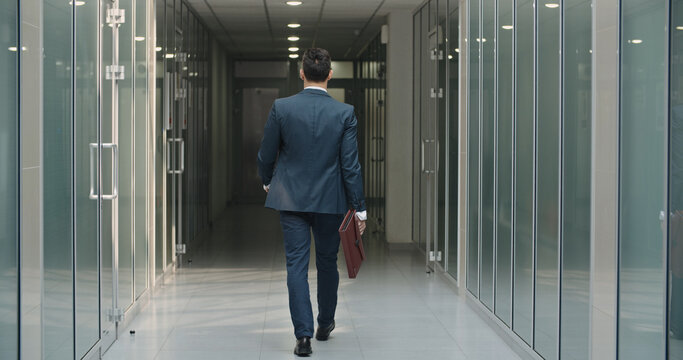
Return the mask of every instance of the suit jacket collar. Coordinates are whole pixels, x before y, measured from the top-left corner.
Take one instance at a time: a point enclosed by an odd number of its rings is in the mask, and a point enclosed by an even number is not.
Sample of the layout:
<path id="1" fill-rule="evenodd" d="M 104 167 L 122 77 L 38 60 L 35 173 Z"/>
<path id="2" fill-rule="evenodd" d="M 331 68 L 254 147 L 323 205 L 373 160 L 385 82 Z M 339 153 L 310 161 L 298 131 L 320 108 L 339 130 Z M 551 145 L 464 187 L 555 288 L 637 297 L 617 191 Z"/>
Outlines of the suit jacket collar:
<path id="1" fill-rule="evenodd" d="M 317 89 L 312 88 L 308 88 L 303 90 L 299 93 L 313 94 L 326 96 L 330 97 L 329 93 L 325 91 Z"/>

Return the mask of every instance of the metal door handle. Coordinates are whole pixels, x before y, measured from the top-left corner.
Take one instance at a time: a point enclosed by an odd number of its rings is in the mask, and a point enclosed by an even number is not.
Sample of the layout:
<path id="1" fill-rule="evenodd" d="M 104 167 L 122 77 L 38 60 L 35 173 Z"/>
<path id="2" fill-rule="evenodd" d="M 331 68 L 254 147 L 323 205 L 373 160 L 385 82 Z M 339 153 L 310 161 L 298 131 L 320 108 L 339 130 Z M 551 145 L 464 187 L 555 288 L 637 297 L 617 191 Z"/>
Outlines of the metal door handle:
<path id="1" fill-rule="evenodd" d="M 373 141 L 374 141 L 378 142 L 375 148 L 377 157 L 372 156 L 371 161 L 376 162 L 382 162 L 385 160 L 384 149 L 384 138 L 380 137 L 373 137 Z"/>
<path id="2" fill-rule="evenodd" d="M 181 150 L 180 161 L 181 159 L 180 169 L 178 173 L 179 174 L 183 174 L 185 169 L 185 151 L 184 140 L 183 138 L 179 138 L 175 140 L 178 140 L 180 143 Z"/>
<path id="3" fill-rule="evenodd" d="M 426 174 L 431 174 L 435 173 L 435 170 L 430 170 L 426 169 L 425 160 L 425 143 L 435 143 L 435 140 L 430 139 L 428 140 L 424 140 L 423 138 L 422 143 L 422 156 L 421 154 L 422 160 L 422 172 L 424 172 Z"/>
<path id="4" fill-rule="evenodd" d="M 167 166 L 167 173 L 169 174 L 173 174 L 171 164 L 171 150 L 172 152 L 171 144 L 173 139 L 169 139 L 167 142 L 167 153 L 166 157 L 167 161 L 166 160 Z"/>
<path id="5" fill-rule="evenodd" d="M 185 153 L 184 138 L 171 138 L 173 139 L 168 139 L 167 144 L 167 170 L 168 174 L 180 174 L 184 173 L 185 165 Z M 176 170 L 172 169 L 171 160 L 172 143 L 180 143 L 180 169 Z"/>
<path id="6" fill-rule="evenodd" d="M 98 199 L 98 194 L 95 190 L 95 167 L 96 169 L 95 163 L 94 156 L 92 156 L 98 152 L 94 151 L 98 149 L 98 143 L 89 143 L 90 166 L 90 184 L 89 199 L 95 200 Z"/>
<path id="7" fill-rule="evenodd" d="M 425 158 L 424 154 L 425 146 L 425 142 L 423 138 L 421 141 L 421 172 L 425 172 Z"/>
<path id="8" fill-rule="evenodd" d="M 113 164 L 112 179 L 113 189 L 111 195 L 102 195 L 102 200 L 113 200 L 118 197 L 119 189 L 119 153 L 117 144 L 109 143 L 103 143 L 102 146 L 103 149 L 107 148 L 112 149 L 113 157 Z"/>
<path id="9" fill-rule="evenodd" d="M 439 146 L 439 142 L 435 140 L 435 146 L 436 150 L 435 157 L 436 160 L 434 165 L 434 169 L 433 173 L 437 173 L 436 172 L 439 168 L 439 153 L 440 149 Z"/>

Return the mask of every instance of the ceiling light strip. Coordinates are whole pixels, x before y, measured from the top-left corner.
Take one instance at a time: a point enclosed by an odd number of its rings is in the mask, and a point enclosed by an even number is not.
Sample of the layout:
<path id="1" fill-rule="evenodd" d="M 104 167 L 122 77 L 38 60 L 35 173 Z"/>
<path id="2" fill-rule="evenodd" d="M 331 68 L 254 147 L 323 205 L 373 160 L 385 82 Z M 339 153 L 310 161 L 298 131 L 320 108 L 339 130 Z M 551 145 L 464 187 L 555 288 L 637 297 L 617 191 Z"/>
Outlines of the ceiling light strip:
<path id="1" fill-rule="evenodd" d="M 360 37 L 368 27 L 373 19 L 376 15 L 381 7 L 382 7 L 386 0 L 382 0 L 363 27 L 360 31 L 358 35 L 352 44 L 346 52 L 343 58 L 347 58 L 349 54 L 360 38 Z"/>
<path id="2" fill-rule="evenodd" d="M 321 22 L 325 5 L 327 0 L 323 0 L 320 9 L 317 20 L 316 27 L 312 43 L 311 48 L 315 48 L 316 47 L 316 43 L 318 36 Z"/>
<path id="3" fill-rule="evenodd" d="M 263 3 L 266 17 L 269 31 L 271 38 L 271 40 L 274 47 L 275 45 L 275 39 L 272 27 L 271 21 L 267 4 L 266 0 L 263 0 Z"/>
<path id="4" fill-rule="evenodd" d="M 242 54 L 234 40 L 224 25 L 217 16 L 214 10 L 207 0 L 204 0 L 204 2 L 221 28 L 227 37 L 229 41 L 235 49 L 237 54 L 241 56 Z"/>

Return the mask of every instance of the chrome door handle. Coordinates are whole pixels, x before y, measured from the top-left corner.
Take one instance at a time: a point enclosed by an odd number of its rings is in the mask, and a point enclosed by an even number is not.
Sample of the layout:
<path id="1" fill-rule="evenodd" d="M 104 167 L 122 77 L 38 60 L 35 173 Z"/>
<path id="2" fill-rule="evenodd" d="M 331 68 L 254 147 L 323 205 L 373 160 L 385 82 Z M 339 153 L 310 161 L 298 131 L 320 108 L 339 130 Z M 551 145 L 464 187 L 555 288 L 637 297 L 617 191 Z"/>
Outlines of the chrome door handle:
<path id="1" fill-rule="evenodd" d="M 96 169 L 94 157 L 93 155 L 97 153 L 98 143 L 89 143 L 90 166 L 90 182 L 89 199 L 94 200 L 98 199 L 98 194 L 95 190 L 95 169 Z"/>
<path id="2" fill-rule="evenodd" d="M 168 152 L 167 161 L 167 170 L 168 174 L 183 174 L 185 169 L 185 153 L 184 138 L 171 138 L 173 139 L 168 139 L 167 144 L 167 154 Z M 171 163 L 171 157 L 170 155 L 172 150 L 171 143 L 180 143 L 180 169 L 178 170 L 173 169 Z"/>
<path id="3" fill-rule="evenodd" d="M 172 174 L 171 163 L 171 147 L 172 139 L 169 139 L 167 142 L 167 151 L 166 156 L 167 172 L 168 174 Z"/>
<path id="4" fill-rule="evenodd" d="M 430 143 L 430 144 L 434 143 L 436 147 L 435 140 L 430 139 L 428 140 L 424 140 L 423 138 L 422 143 L 422 171 L 426 174 L 431 174 L 435 173 L 435 170 L 431 169 L 433 170 L 426 169 L 425 160 L 425 143 Z"/>
<path id="5" fill-rule="evenodd" d="M 103 149 L 107 148 L 112 149 L 113 157 L 113 164 L 112 179 L 113 189 L 111 195 L 102 195 L 102 200 L 113 200 L 118 197 L 119 187 L 119 153 L 117 144 L 109 143 L 103 143 L 102 146 Z"/>
<path id="6" fill-rule="evenodd" d="M 425 142 L 423 138 L 421 141 L 421 172 L 425 172 L 425 158 L 424 154 L 425 150 Z"/>
<path id="7" fill-rule="evenodd" d="M 435 160 L 434 169 L 433 173 L 437 173 L 435 172 L 439 170 L 439 153 L 440 151 L 439 142 L 435 140 Z"/>
<path id="8" fill-rule="evenodd" d="M 182 138 L 180 138 L 176 140 L 179 140 L 181 148 L 181 153 L 180 157 L 181 162 L 180 167 L 179 174 L 183 174 L 185 169 L 185 150 L 184 139 Z"/>

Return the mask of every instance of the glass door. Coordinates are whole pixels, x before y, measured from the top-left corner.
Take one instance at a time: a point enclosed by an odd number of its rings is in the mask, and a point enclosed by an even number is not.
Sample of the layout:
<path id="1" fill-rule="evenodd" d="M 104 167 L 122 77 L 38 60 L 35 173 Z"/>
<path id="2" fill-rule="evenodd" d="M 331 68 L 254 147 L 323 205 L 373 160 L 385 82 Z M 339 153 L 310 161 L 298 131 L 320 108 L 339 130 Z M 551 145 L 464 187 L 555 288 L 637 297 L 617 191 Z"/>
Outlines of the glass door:
<path id="1" fill-rule="evenodd" d="M 453 56 L 449 54 L 447 37 L 448 25 L 448 0 L 433 0 L 424 6 L 415 16 L 416 50 L 415 61 L 419 64 L 415 69 L 419 81 L 416 85 L 416 108 L 415 132 L 418 132 L 420 142 L 417 151 L 419 157 L 416 162 L 416 190 L 417 196 L 415 200 L 414 237 L 420 248 L 425 251 L 427 271 L 437 270 L 446 271 L 447 243 L 448 230 L 446 222 L 448 208 L 446 194 L 449 187 L 447 172 L 448 131 L 447 120 L 449 116 L 447 106 L 447 96 L 449 89 L 449 81 L 447 73 L 448 61 Z"/>
<path id="2" fill-rule="evenodd" d="M 119 83 L 125 79 L 125 70 L 119 62 L 119 46 L 120 28 L 126 26 L 124 10 L 118 0 L 101 0 L 101 49 L 100 77 L 101 85 L 100 112 L 100 128 L 99 141 L 96 145 L 100 165 L 99 174 L 100 190 L 97 194 L 101 203 L 100 210 L 101 229 L 100 233 L 101 279 L 101 328 L 102 348 L 106 349 L 116 340 L 116 323 L 124 318 L 118 303 L 119 266 L 119 208 L 120 204 L 119 193 L 119 111 Z"/>
<path id="3" fill-rule="evenodd" d="M 166 266 L 171 265 L 175 259 L 178 266 L 182 263 L 182 256 L 185 252 L 185 240 L 183 236 L 184 227 L 183 206 L 183 184 L 185 165 L 185 149 L 184 130 L 187 125 L 186 113 L 187 83 L 187 54 L 184 49 L 183 22 L 182 12 L 188 9 L 180 6 L 180 1 L 176 1 L 176 5 L 173 9 L 173 21 L 169 21 L 170 25 L 168 42 L 173 47 L 174 51 L 166 55 L 167 60 L 166 69 L 167 93 L 165 101 L 169 104 L 167 110 L 169 115 L 166 122 L 167 182 L 168 186 L 167 201 L 168 205 L 167 216 L 167 241 Z M 178 255 L 178 260 L 173 256 Z"/>
<path id="4" fill-rule="evenodd" d="M 437 158 L 439 145 L 436 136 L 436 99 L 443 94 L 438 87 L 436 81 L 436 59 L 438 59 L 437 38 L 437 32 L 435 28 L 428 34 L 428 40 L 430 61 L 426 61 L 427 69 L 427 88 L 429 92 L 429 99 L 421 120 L 421 171 L 422 175 L 421 188 L 421 212 L 420 222 L 421 230 L 420 235 L 425 246 L 428 271 L 435 270 L 435 262 L 442 260 L 435 242 L 436 237 L 435 226 L 436 215 L 435 210 L 437 170 Z"/>
<path id="5" fill-rule="evenodd" d="M 94 146 L 98 151 L 101 211 L 101 313 L 103 349 L 107 348 L 115 340 L 118 326 L 135 303 L 135 299 L 147 289 L 148 285 L 147 187 L 147 64 L 145 46 L 146 41 L 145 0 L 101 0 L 101 47 L 100 80 L 101 84 L 100 111 L 100 141 Z"/>

